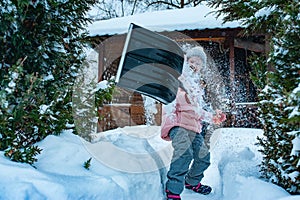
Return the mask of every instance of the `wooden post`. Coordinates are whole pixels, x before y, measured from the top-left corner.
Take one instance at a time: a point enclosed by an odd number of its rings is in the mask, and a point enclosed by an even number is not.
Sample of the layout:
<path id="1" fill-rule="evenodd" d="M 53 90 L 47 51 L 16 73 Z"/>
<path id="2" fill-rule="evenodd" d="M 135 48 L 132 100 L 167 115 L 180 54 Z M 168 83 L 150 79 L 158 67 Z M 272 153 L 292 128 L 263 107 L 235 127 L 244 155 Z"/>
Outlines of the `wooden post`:
<path id="1" fill-rule="evenodd" d="M 233 127 L 236 122 L 236 118 L 235 116 L 236 112 L 235 97 L 236 88 L 235 85 L 235 60 L 234 43 L 234 38 L 235 37 L 231 36 L 227 39 L 229 39 L 229 48 L 230 52 L 229 52 L 230 74 L 230 80 L 231 98 L 230 100 L 231 104 L 231 124 Z"/>
<path id="2" fill-rule="evenodd" d="M 265 51 L 266 59 L 270 58 L 269 57 L 269 54 L 271 50 L 271 36 L 270 34 L 266 34 L 265 37 Z M 269 63 L 267 65 L 267 70 L 270 71 L 274 71 L 274 67 Z"/>
<path id="3" fill-rule="evenodd" d="M 234 50 L 234 39 L 235 38 L 231 37 L 228 39 L 230 40 L 229 43 L 230 47 L 229 45 L 230 52 L 229 55 L 230 71 L 230 81 L 231 91 L 233 99 L 234 101 L 235 97 L 235 89 L 234 85 L 235 79 L 235 67 Z"/>
<path id="4" fill-rule="evenodd" d="M 104 50 L 105 46 L 103 42 L 98 48 L 99 48 L 98 61 L 98 82 L 102 81 L 102 76 L 104 72 Z"/>
<path id="5" fill-rule="evenodd" d="M 184 0 L 181 0 L 181 8 L 184 8 Z"/>

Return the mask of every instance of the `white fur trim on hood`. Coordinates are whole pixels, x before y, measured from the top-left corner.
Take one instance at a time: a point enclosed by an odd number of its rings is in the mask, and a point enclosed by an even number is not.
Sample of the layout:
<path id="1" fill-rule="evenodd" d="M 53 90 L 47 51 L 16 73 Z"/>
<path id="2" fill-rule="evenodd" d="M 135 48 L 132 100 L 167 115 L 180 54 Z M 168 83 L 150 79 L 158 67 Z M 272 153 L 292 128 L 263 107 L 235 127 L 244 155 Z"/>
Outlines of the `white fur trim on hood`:
<path id="1" fill-rule="evenodd" d="M 186 52 L 186 55 L 187 59 L 188 59 L 195 56 L 201 58 L 202 62 L 203 60 L 203 65 L 205 66 L 207 61 L 207 57 L 206 53 L 205 53 L 203 48 L 201 46 L 198 46 L 194 47 L 190 49 L 189 48 Z"/>

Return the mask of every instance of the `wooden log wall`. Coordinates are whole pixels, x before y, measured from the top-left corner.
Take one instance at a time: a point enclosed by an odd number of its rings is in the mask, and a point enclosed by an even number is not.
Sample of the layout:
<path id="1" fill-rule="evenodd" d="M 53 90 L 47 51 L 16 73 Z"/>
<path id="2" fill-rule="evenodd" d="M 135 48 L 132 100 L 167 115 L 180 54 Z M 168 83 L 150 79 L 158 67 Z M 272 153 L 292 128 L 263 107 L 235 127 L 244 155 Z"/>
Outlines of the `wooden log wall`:
<path id="1" fill-rule="evenodd" d="M 199 30 L 185 30 L 180 32 L 187 37 L 178 38 L 178 34 L 175 32 L 162 32 L 161 34 L 165 35 L 179 42 L 187 42 L 191 40 L 198 42 L 211 43 L 211 42 L 218 43 L 220 47 L 228 57 L 229 72 L 228 83 L 227 83 L 231 89 L 231 101 L 235 102 L 236 93 L 240 91 L 235 91 L 235 85 L 236 79 L 244 81 L 251 78 L 247 77 L 241 77 L 236 72 L 240 66 L 236 66 L 236 49 L 244 49 L 246 53 L 248 51 L 261 53 L 265 52 L 266 45 L 261 43 L 261 39 L 265 36 L 254 36 L 258 38 L 243 37 L 241 34 L 242 28 L 237 28 L 233 29 L 229 28 L 227 29 Z M 139 98 L 141 98 L 139 94 L 134 94 L 134 99 L 127 102 L 116 101 L 109 105 L 105 105 L 100 111 L 103 116 L 102 120 L 99 121 L 99 130 L 108 130 L 113 128 L 133 125 L 146 124 L 145 120 L 143 104 Z M 99 54 L 99 71 L 98 73 L 99 81 L 103 80 L 107 80 L 116 75 L 120 58 L 123 48 L 125 40 L 125 35 L 116 35 L 112 37 L 107 36 L 96 40 L 103 42 L 97 47 Z M 239 112 L 246 114 L 245 109 L 249 111 L 249 106 L 241 107 L 234 105 L 232 108 L 231 113 L 228 113 L 229 117 L 224 126 L 239 126 L 244 123 L 237 122 L 241 119 Z M 161 104 L 158 109 L 160 110 L 158 114 L 155 117 L 155 121 L 156 125 L 160 125 L 161 122 Z M 257 124 L 259 122 L 253 122 L 252 125 Z M 250 110 L 256 110 L 253 106 Z M 251 92 L 249 88 L 248 93 Z M 260 40 L 258 42 L 254 40 Z"/>

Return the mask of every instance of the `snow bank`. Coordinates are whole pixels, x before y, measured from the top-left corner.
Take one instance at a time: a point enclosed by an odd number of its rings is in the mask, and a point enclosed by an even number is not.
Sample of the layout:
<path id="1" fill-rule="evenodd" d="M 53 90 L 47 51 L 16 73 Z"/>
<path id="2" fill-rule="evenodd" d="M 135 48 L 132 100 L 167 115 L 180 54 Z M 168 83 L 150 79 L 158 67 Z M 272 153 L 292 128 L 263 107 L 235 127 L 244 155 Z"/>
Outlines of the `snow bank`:
<path id="1" fill-rule="evenodd" d="M 94 143 L 88 143 L 79 137 L 68 132 L 64 132 L 59 136 L 49 136 L 38 144 L 43 149 L 42 154 L 38 156 L 38 161 L 34 167 L 26 164 L 11 162 L 1 154 L 0 159 L 0 199 L 18 200 L 23 199 L 61 199 L 93 199 L 144 200 L 163 199 L 163 185 L 172 152 L 171 144 L 159 138 L 160 127 L 154 126 L 135 126 L 131 127 L 120 128 L 94 135 Z M 227 128 L 216 130 L 211 139 L 211 165 L 205 173 L 203 183 L 209 184 L 213 187 L 213 191 L 210 195 L 204 196 L 185 190 L 182 195 L 182 199 L 187 200 L 199 199 L 232 200 L 244 199 L 267 200 L 292 200 L 299 199 L 300 196 L 292 196 L 277 186 L 259 179 L 259 173 L 257 165 L 261 160 L 261 155 L 256 151 L 259 147 L 255 146 L 257 136 L 262 136 L 262 131 L 255 129 Z M 146 156 L 149 163 L 144 163 L 137 159 L 131 159 L 135 156 Z M 92 157 L 90 170 L 84 168 L 82 164 Z M 96 154 L 108 155 L 114 166 Z M 114 147 L 113 151 L 103 144 L 109 144 Z M 91 146 L 96 146 L 97 151 L 92 151 Z M 121 155 L 125 156 L 128 160 L 124 159 Z M 131 170 L 128 166 L 134 166 Z"/>

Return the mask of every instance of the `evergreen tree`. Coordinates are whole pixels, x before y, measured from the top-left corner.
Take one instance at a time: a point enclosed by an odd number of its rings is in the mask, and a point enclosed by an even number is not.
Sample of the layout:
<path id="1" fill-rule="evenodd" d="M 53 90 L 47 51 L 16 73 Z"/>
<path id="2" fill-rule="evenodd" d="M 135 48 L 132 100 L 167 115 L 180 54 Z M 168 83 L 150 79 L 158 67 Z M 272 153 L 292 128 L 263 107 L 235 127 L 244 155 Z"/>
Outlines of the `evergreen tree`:
<path id="1" fill-rule="evenodd" d="M 94 62 L 98 57 L 98 53 L 96 58 L 90 62 L 85 63 L 82 65 L 87 67 L 82 69 L 81 69 L 79 73 L 80 74 L 74 83 L 75 85 L 72 96 L 72 106 L 74 115 L 74 123 L 76 128 L 76 132 L 83 138 L 88 141 L 92 141 L 92 137 L 95 132 L 97 132 L 98 124 L 99 121 L 103 120 L 103 116 L 100 116 L 99 108 L 103 107 L 104 103 L 109 103 L 112 101 L 115 84 L 114 80 L 105 80 L 98 82 L 98 78 L 96 77 L 98 68 L 97 62 Z M 87 69 L 92 68 L 92 72 Z M 96 66 L 93 66 L 93 62 Z"/>
<path id="2" fill-rule="evenodd" d="M 33 164 L 35 160 L 34 156 L 42 150 L 33 144 L 50 134 L 58 134 L 63 130 L 72 127 L 73 122 L 72 113 L 72 86 L 78 70 L 85 58 L 83 48 L 85 44 L 82 39 L 86 36 L 85 26 L 89 20 L 86 16 L 86 13 L 96 0 L 88 0 L 84 1 L 78 0 L 71 1 L 59 0 L 5 0 L 0 2 L 0 99 L 0 150 L 5 150 L 5 154 L 13 160 Z"/>
<path id="3" fill-rule="evenodd" d="M 263 159 L 261 166 L 262 176 L 284 188 L 289 192 L 293 194 L 300 194 L 300 151 L 299 147 L 300 139 L 300 116 L 299 112 L 300 98 L 300 80 L 299 76 L 300 68 L 300 22 L 299 15 L 300 5 L 297 0 L 279 1 L 270 0 L 262 1 L 229 1 L 213 0 L 209 3 L 213 6 L 221 8 L 218 14 L 225 14 L 225 21 L 240 20 L 247 28 L 246 34 L 256 32 L 267 34 L 270 38 L 269 42 L 271 48 L 267 55 L 268 59 L 264 59 L 261 57 L 254 57 L 251 64 L 256 71 L 253 75 L 253 79 L 260 91 L 259 98 L 260 100 L 259 105 L 260 118 L 264 127 L 264 137 L 258 139 L 258 144 L 262 147 Z"/>

